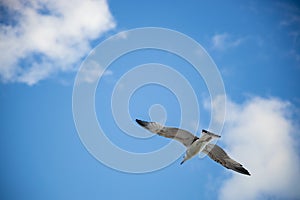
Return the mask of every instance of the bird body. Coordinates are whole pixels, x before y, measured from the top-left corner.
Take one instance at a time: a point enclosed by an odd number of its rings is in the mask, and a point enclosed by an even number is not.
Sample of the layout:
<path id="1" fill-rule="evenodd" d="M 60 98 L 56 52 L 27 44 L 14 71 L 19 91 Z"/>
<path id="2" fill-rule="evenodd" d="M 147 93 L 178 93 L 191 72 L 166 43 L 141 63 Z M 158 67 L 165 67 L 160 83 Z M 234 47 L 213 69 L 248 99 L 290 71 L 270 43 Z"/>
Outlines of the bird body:
<path id="1" fill-rule="evenodd" d="M 200 152 L 207 154 L 211 159 L 219 163 L 228 169 L 230 169 L 242 174 L 251 176 L 247 169 L 244 168 L 243 165 L 230 158 L 226 152 L 222 148 L 215 144 L 209 143 L 213 140 L 220 137 L 220 136 L 210 132 L 206 130 L 202 130 L 202 134 L 200 138 L 185 130 L 180 129 L 171 127 L 165 127 L 158 123 L 154 122 L 148 122 L 137 119 L 136 118 L 136 122 L 141 126 L 153 133 L 157 134 L 164 137 L 174 139 L 180 142 L 187 148 L 186 153 L 183 161 L 179 164 L 183 164 L 185 161 L 190 159 L 196 155 Z"/>
<path id="2" fill-rule="evenodd" d="M 197 139 L 187 148 L 186 153 L 186 154 L 183 161 L 179 164 L 182 164 L 187 160 L 193 157 L 198 154 L 198 153 L 203 151 L 206 145 L 214 139 L 219 138 L 220 138 L 220 136 L 209 132 L 205 130 L 202 130 L 202 136 L 198 139 Z"/>

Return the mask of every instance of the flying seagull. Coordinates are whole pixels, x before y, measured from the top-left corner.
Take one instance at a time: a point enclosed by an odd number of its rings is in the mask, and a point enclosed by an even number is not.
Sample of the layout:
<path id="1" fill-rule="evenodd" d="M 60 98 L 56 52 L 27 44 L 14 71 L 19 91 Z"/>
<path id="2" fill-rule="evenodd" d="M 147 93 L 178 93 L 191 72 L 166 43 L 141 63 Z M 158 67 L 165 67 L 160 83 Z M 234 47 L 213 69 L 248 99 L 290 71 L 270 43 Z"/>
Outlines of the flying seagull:
<path id="1" fill-rule="evenodd" d="M 212 159 L 227 168 L 235 171 L 242 174 L 249 175 L 250 177 L 250 173 L 241 164 L 230 158 L 226 152 L 222 148 L 215 144 L 210 144 L 211 140 L 222 137 L 206 130 L 202 130 L 202 135 L 200 138 L 185 130 L 177 128 L 169 127 L 165 127 L 158 123 L 154 122 L 149 122 L 136 119 L 136 122 L 141 126 L 153 133 L 157 134 L 164 137 L 174 139 L 180 142 L 187 148 L 183 161 L 179 164 L 183 164 L 187 160 L 198 154 L 196 153 L 202 152 L 208 155 Z"/>

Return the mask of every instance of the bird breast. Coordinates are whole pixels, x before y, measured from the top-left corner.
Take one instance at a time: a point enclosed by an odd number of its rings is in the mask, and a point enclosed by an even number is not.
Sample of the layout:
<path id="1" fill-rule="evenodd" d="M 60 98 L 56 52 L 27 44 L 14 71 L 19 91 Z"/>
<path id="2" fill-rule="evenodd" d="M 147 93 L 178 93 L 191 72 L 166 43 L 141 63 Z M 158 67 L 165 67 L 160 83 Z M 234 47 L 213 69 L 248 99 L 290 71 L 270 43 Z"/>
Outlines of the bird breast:
<path id="1" fill-rule="evenodd" d="M 207 144 L 206 142 L 200 141 L 199 139 L 197 140 L 196 141 L 192 143 L 192 145 L 188 148 L 187 153 L 188 156 L 193 156 L 197 154 L 198 152 L 202 151 Z"/>

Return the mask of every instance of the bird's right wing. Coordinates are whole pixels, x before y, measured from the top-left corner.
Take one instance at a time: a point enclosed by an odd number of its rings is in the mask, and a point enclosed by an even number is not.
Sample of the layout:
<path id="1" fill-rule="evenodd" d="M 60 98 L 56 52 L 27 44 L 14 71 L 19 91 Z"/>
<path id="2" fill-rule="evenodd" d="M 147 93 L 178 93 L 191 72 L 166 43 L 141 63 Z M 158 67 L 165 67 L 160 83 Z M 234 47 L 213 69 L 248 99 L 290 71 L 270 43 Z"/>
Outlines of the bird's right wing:
<path id="1" fill-rule="evenodd" d="M 207 154 L 210 158 L 219 163 L 225 167 L 229 169 L 233 170 L 242 174 L 249 175 L 250 177 L 250 174 L 247 169 L 244 168 L 243 165 L 230 158 L 228 155 L 222 148 L 217 145 L 212 144 L 208 144 L 204 149 L 203 152 Z"/>
<path id="2" fill-rule="evenodd" d="M 181 129 L 169 127 L 165 127 L 160 124 L 156 122 L 148 122 L 137 119 L 136 118 L 136 122 L 143 127 L 151 132 L 159 135 L 168 138 L 174 139 L 182 143 L 184 146 L 189 147 L 194 141 L 198 139 L 198 137 L 194 135 L 187 131 Z"/>

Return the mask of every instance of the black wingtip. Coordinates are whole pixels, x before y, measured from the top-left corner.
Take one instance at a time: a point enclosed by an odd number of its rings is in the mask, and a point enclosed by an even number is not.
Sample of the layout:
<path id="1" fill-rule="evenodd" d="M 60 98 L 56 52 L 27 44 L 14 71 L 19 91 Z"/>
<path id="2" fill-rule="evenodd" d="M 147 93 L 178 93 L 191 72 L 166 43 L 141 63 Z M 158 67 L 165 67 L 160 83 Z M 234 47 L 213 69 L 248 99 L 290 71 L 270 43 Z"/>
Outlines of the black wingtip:
<path id="1" fill-rule="evenodd" d="M 250 176 L 251 176 L 251 175 L 248 170 L 245 169 L 245 173 L 243 174 Z"/>
<path id="2" fill-rule="evenodd" d="M 246 175 L 251 176 L 251 175 L 248 170 L 242 167 L 241 167 L 237 169 L 236 170 L 236 171 L 242 174 Z"/>
<path id="3" fill-rule="evenodd" d="M 143 127 L 147 125 L 147 122 L 145 121 L 141 121 L 143 120 L 136 119 L 136 121 L 139 125 L 143 126 Z"/>

